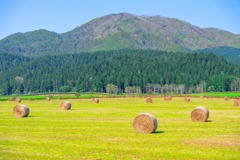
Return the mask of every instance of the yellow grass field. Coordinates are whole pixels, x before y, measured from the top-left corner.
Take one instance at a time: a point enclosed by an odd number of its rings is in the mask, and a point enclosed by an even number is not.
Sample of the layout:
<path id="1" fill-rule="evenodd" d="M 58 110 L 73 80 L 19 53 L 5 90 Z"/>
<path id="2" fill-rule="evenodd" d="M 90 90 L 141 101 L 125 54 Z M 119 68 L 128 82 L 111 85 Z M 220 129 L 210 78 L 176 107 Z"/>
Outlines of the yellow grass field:
<path id="1" fill-rule="evenodd" d="M 40 100 L 30 101 L 24 99 L 21 103 L 29 107 L 30 113 L 28 117 L 24 118 L 15 118 L 13 115 L 13 109 L 17 104 L 16 102 L 0 101 L 0 160 L 23 160 L 21 159 L 42 160 L 48 159 L 51 160 L 113 160 L 118 159 L 151 160 L 173 159 L 190 160 L 211 160 L 215 159 L 224 160 L 235 160 L 240 159 L 240 106 L 237 107 L 233 105 L 233 99 L 225 100 L 222 98 L 191 98 L 190 102 L 185 102 L 183 97 L 175 97 L 170 101 L 164 101 L 164 97 L 153 98 L 153 103 L 146 103 L 144 98 L 100 98 L 100 103 L 93 103 L 91 99 L 67 99 L 72 105 L 71 110 L 60 110 L 60 103 L 64 101 L 55 99 L 50 101 Z M 155 133 L 149 134 L 138 134 L 134 132 L 132 127 L 133 119 L 141 113 L 150 113 L 158 120 L 158 127 Z M 190 115 L 192 110 L 198 106 L 204 106 L 209 110 L 210 114 L 208 122 L 192 122 Z"/>

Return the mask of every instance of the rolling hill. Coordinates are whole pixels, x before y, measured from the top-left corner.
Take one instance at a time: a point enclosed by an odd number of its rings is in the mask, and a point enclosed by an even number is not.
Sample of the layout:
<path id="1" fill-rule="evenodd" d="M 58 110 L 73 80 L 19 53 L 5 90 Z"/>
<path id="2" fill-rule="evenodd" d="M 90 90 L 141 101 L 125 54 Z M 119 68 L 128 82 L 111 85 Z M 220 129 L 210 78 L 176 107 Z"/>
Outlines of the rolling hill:
<path id="1" fill-rule="evenodd" d="M 168 51 L 176 52 L 177 51 L 188 51 L 199 50 L 207 48 L 229 47 L 234 48 L 240 48 L 240 35 L 236 35 L 227 31 L 214 28 L 203 29 L 186 22 L 177 19 L 158 16 L 141 16 L 125 13 L 118 14 L 114 14 L 108 15 L 94 19 L 89 22 L 78 27 L 68 32 L 60 34 L 48 31 L 43 29 L 25 33 L 17 33 L 0 40 L 0 53 L 8 53 L 19 54 L 31 57 L 34 57 L 48 55 L 57 55 L 69 53 L 89 52 L 110 50 L 127 49 L 146 49 Z"/>

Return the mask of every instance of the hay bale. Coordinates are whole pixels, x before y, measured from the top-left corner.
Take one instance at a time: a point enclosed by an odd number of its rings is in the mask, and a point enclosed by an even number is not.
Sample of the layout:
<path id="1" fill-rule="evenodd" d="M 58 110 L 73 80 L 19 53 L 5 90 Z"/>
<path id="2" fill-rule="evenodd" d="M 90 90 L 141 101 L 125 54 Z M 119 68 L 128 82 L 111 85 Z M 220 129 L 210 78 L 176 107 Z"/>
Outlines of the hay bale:
<path id="1" fill-rule="evenodd" d="M 133 120 L 133 128 L 136 133 L 142 133 L 149 134 L 155 132 L 157 128 L 158 124 L 156 118 L 152 115 L 148 113 L 143 113 L 139 115 Z"/>
<path id="2" fill-rule="evenodd" d="M 202 94 L 199 98 L 203 99 L 204 97 Z"/>
<path id="3" fill-rule="evenodd" d="M 67 101 L 65 101 L 60 104 L 60 108 L 64 110 L 70 110 L 71 108 L 71 103 Z"/>
<path id="4" fill-rule="evenodd" d="M 153 101 L 151 97 L 147 97 L 146 99 L 146 103 L 152 103 Z"/>
<path id="5" fill-rule="evenodd" d="M 224 97 L 224 100 L 228 100 L 228 97 Z"/>
<path id="6" fill-rule="evenodd" d="M 9 98 L 9 102 L 13 101 L 13 98 Z"/>
<path id="7" fill-rule="evenodd" d="M 19 98 L 18 97 L 15 101 L 18 103 L 21 103 L 21 99 Z"/>
<path id="8" fill-rule="evenodd" d="M 191 118 L 193 122 L 206 122 L 209 116 L 209 112 L 207 108 L 200 106 L 196 107 L 191 113 Z"/>
<path id="9" fill-rule="evenodd" d="M 26 116 L 28 116 L 30 112 L 29 108 L 25 105 L 24 104 L 20 104 L 20 105 L 15 106 L 13 110 L 13 113 L 16 118 L 28 117 Z"/>
<path id="10" fill-rule="evenodd" d="M 46 101 L 50 101 L 51 99 L 51 97 L 46 97 L 45 99 Z"/>
<path id="11" fill-rule="evenodd" d="M 240 106 L 240 99 L 236 99 L 234 102 L 234 106 Z"/>
<path id="12" fill-rule="evenodd" d="M 164 97 L 164 100 L 167 101 L 171 101 L 172 99 L 172 97 L 170 96 L 166 97 Z"/>
<path id="13" fill-rule="evenodd" d="M 94 103 L 99 103 L 99 98 L 93 98 L 92 101 Z"/>
<path id="14" fill-rule="evenodd" d="M 185 102 L 190 102 L 190 98 L 186 97 L 184 99 Z"/>

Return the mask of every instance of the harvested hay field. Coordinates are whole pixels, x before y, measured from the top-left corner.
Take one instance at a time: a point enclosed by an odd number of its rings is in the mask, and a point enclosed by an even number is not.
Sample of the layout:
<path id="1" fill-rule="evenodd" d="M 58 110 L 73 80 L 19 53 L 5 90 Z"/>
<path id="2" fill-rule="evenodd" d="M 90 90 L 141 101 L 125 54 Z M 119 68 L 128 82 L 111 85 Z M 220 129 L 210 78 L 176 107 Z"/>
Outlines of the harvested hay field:
<path id="1" fill-rule="evenodd" d="M 183 97 L 175 97 L 171 103 L 167 102 L 162 98 L 155 98 L 154 103 L 148 104 L 145 101 L 145 97 L 139 98 L 101 98 L 101 103 L 97 104 L 91 102 L 92 98 L 84 99 L 64 99 L 70 101 L 74 108 L 65 112 L 59 109 L 59 105 L 64 100 L 52 99 L 51 101 L 39 100 L 32 101 L 24 100 L 24 104 L 30 107 L 31 112 L 27 118 L 15 118 L 12 113 L 14 104 L 7 101 L 0 101 L 0 160 L 17 159 L 21 160 L 25 159 L 38 160 L 42 159 L 61 160 L 67 160 L 71 159 L 78 160 L 103 160 L 114 159 L 123 160 L 134 159 L 139 160 L 144 159 L 159 160 L 163 159 L 180 160 L 201 160 L 205 159 L 230 160 L 236 160 L 240 158 L 240 148 L 239 143 L 240 129 L 239 125 L 240 115 L 240 108 L 234 106 L 233 99 L 226 101 L 222 98 L 207 98 L 203 99 L 191 97 L 191 103 L 187 103 L 183 101 Z M 133 129 L 133 119 L 141 113 L 150 113 L 156 118 L 158 125 L 156 131 L 151 134 L 137 134 Z M 204 106 L 210 111 L 209 122 L 205 123 L 195 123 L 191 121 L 190 112 L 197 106 Z"/>
<path id="2" fill-rule="evenodd" d="M 22 104 L 20 105 L 18 105 L 14 107 L 13 112 L 14 117 L 19 118 L 27 117 L 29 115 L 30 111 L 28 107 L 26 105 Z"/>

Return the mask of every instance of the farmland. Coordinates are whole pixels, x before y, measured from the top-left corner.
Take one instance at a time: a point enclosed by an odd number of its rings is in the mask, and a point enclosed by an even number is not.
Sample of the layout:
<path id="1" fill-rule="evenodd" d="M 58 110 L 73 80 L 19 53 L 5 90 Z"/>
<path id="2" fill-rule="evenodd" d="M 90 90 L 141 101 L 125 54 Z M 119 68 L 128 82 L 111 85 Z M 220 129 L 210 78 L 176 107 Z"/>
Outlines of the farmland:
<path id="1" fill-rule="evenodd" d="M 63 99 L 52 99 L 51 101 L 37 100 L 23 100 L 22 103 L 28 106 L 30 110 L 29 116 L 25 118 L 15 118 L 12 112 L 13 108 L 18 104 L 14 101 L 0 101 L 0 159 L 79 159 L 77 160 L 94 159 L 102 160 L 109 159 L 193 159 L 240 159 L 240 107 L 233 106 L 233 99 L 225 100 L 222 98 L 207 98 L 201 99 L 197 97 L 191 97 L 191 102 L 184 102 L 182 97 L 173 97 L 172 101 L 164 101 L 163 97 L 153 97 L 153 103 L 146 103 L 144 97 L 121 97 L 119 98 L 100 98 L 100 103 L 93 103 L 91 99 L 65 99 L 73 104 L 71 110 L 60 110 L 60 103 L 64 101 Z M 155 133 L 151 134 L 137 134 L 133 131 L 132 126 L 133 119 L 139 114 L 146 112 L 152 114 L 158 120 L 158 127 Z M 191 112 L 195 107 L 200 105 L 208 108 L 210 115 L 208 121 L 204 123 L 192 122 L 190 116 Z"/>

